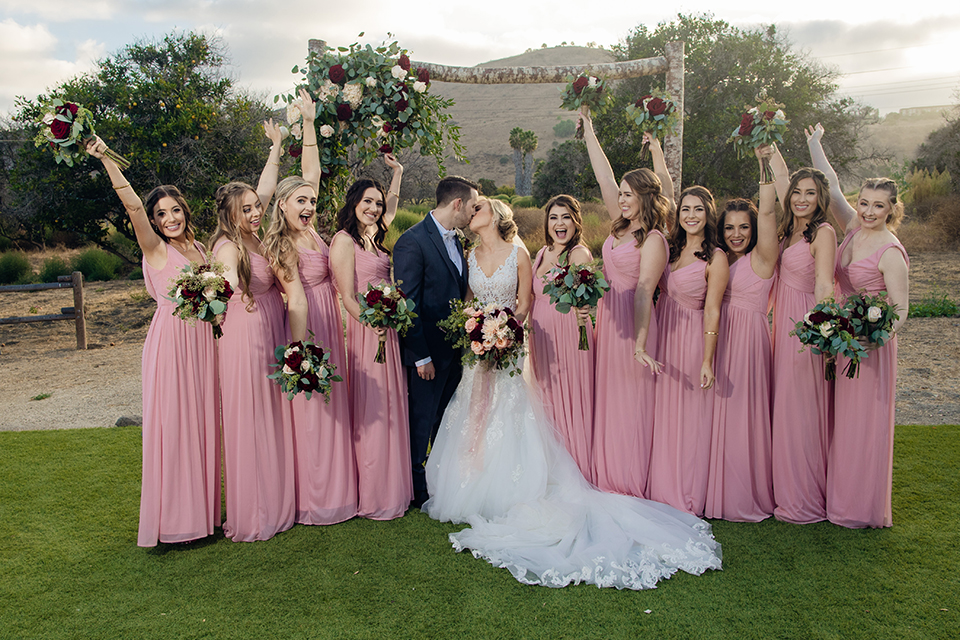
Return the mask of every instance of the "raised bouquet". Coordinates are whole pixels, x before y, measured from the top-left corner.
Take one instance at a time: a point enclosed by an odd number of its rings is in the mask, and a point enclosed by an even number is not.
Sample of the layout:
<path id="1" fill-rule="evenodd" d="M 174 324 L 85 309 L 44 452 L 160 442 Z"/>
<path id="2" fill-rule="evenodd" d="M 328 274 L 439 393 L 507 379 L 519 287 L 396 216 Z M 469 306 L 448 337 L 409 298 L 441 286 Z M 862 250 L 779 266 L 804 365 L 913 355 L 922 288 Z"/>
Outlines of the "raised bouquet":
<path id="1" fill-rule="evenodd" d="M 732 133 L 727 142 L 734 144 L 739 159 L 753 155 L 755 149 L 761 146 L 782 143 L 789 122 L 786 118 L 783 109 L 783 105 L 769 98 L 764 94 L 760 94 L 757 98 L 757 104 L 751 107 L 742 115 L 740 124 Z M 775 179 L 767 158 L 763 158 L 761 168 L 761 182 L 768 183 Z"/>
<path id="2" fill-rule="evenodd" d="M 337 366 L 329 361 L 331 353 L 312 341 L 295 341 L 288 345 L 280 345 L 275 350 L 276 363 L 272 365 L 278 370 L 266 377 L 276 381 L 287 395 L 287 399 L 291 400 L 299 393 L 303 392 L 309 401 L 313 393 L 323 394 L 325 402 L 329 403 L 329 395 L 333 382 L 342 382 L 342 377 L 335 374 Z M 314 338 L 311 331 L 309 337 Z"/>
<path id="3" fill-rule="evenodd" d="M 523 351 L 524 332 L 512 309 L 491 304 L 484 305 L 476 300 L 466 303 L 460 300 L 451 301 L 452 311 L 447 318 L 439 322 L 438 326 L 446 332 L 446 338 L 457 347 L 463 348 L 462 363 L 466 366 L 472 367 L 478 363 L 484 363 L 492 368 L 507 370 L 511 376 L 520 373 L 518 363 Z"/>
<path id="4" fill-rule="evenodd" d="M 558 264 L 543 276 L 544 283 L 543 294 L 547 295 L 558 312 L 565 314 L 573 307 L 580 308 L 596 307 L 599 300 L 610 287 L 603 275 L 600 260 L 580 265 L 571 265 L 567 262 Z M 587 330 L 582 318 L 578 314 L 579 337 L 578 350 L 589 350 Z"/>
<path id="5" fill-rule="evenodd" d="M 872 297 L 865 292 L 858 293 L 847 298 L 844 308 L 849 315 L 854 335 L 861 341 L 882 346 L 891 339 L 893 325 L 899 318 L 896 308 L 890 303 L 887 297 L 887 292 L 883 291 Z"/>
<path id="6" fill-rule="evenodd" d="M 836 366 L 834 358 L 838 355 L 845 355 L 850 360 L 844 371 L 848 378 L 857 377 L 859 362 L 868 357 L 865 349 L 858 341 L 855 335 L 849 312 L 831 298 L 817 304 L 801 321 L 796 322 L 794 330 L 789 333 L 796 336 L 802 344 L 800 352 L 809 346 L 814 354 L 828 356 L 825 369 L 825 380 L 836 380 Z"/>
<path id="7" fill-rule="evenodd" d="M 369 284 L 366 293 L 356 293 L 360 306 L 360 314 L 359 321 L 374 328 L 382 327 L 396 330 L 399 335 L 405 335 L 408 329 L 413 326 L 413 320 L 417 315 L 414 311 L 415 303 L 407 298 L 397 284 L 382 283 L 377 285 Z M 380 334 L 378 348 L 375 358 L 376 363 L 385 363 L 385 346 L 386 336 Z"/>
<path id="8" fill-rule="evenodd" d="M 82 142 L 96 135 L 92 113 L 87 109 L 73 102 L 66 102 L 58 98 L 45 104 L 43 108 L 44 115 L 35 122 L 39 125 L 39 131 L 34 140 L 36 147 L 48 146 L 53 152 L 56 162 L 72 167 L 75 160 L 87 154 Z M 122 169 L 129 168 L 130 162 L 112 150 L 108 149 L 105 155 L 110 158 Z"/>
<path id="9" fill-rule="evenodd" d="M 561 91 L 561 108 L 572 111 L 580 111 L 582 106 L 587 106 L 592 113 L 602 113 L 609 102 L 610 98 L 606 83 L 603 79 L 585 74 L 581 74 L 575 78 L 567 77 L 567 84 Z M 583 138 L 582 126 L 578 123 L 575 136 L 578 140 Z"/>
<path id="10" fill-rule="evenodd" d="M 223 276 L 225 265 L 213 259 L 212 253 L 207 253 L 205 262 L 201 264 L 193 263 L 183 267 L 180 274 L 173 280 L 167 297 L 175 303 L 173 314 L 192 325 L 198 320 L 211 323 L 215 340 L 223 335 L 221 326 L 227 307 L 227 302 L 234 293 L 230 284 Z"/>
<path id="11" fill-rule="evenodd" d="M 681 115 L 674 98 L 665 92 L 655 89 L 649 94 L 640 98 L 633 104 L 626 107 L 627 117 L 636 124 L 642 133 L 649 133 L 661 140 L 667 135 L 675 134 L 680 121 Z M 643 154 L 647 153 L 644 145 Z"/>

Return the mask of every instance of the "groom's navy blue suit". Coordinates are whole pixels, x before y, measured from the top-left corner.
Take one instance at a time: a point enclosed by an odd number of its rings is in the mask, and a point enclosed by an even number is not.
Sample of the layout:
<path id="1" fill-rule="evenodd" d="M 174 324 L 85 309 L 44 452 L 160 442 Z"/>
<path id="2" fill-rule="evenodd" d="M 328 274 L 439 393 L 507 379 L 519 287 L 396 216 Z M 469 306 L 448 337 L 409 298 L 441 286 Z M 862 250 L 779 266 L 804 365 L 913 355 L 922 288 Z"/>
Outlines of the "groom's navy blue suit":
<path id="1" fill-rule="evenodd" d="M 450 300 L 465 298 L 467 288 L 467 265 L 459 238 L 455 241 L 462 265 L 462 274 L 452 262 L 433 216 L 428 214 L 424 220 L 407 230 L 396 242 L 393 250 L 394 276 L 407 297 L 415 302 L 417 316 L 413 326 L 400 341 L 402 362 L 407 368 L 413 485 L 416 503 L 420 504 L 428 497 L 424 465 L 429 442 L 436 436 L 444 411 L 462 376 L 461 353 L 453 348 L 436 322 L 450 316 Z M 434 380 L 425 380 L 419 377 L 416 363 L 430 357 L 436 372 Z"/>

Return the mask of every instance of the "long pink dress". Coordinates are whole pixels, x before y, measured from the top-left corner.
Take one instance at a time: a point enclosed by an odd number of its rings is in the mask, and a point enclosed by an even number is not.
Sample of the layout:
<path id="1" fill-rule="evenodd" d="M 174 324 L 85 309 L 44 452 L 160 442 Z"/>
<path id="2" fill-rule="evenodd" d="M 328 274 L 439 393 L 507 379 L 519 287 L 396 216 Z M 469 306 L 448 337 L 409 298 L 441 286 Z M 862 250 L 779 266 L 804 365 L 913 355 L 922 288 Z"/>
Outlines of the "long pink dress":
<path id="1" fill-rule="evenodd" d="M 828 458 L 826 489 L 827 518 L 835 524 L 855 528 L 892 526 L 891 494 L 897 364 L 897 337 L 883 346 L 870 352 L 868 358 L 860 362 L 858 378 L 850 379 L 839 373 L 835 385 L 834 431 Z M 887 289 L 878 266 L 881 257 L 886 250 L 900 251 L 909 266 L 906 250 L 898 243 L 886 244 L 870 256 L 843 267 L 841 261 L 845 247 L 857 233 L 848 235 L 838 251 L 835 275 L 843 298 L 865 290 L 871 296 Z M 837 371 L 841 372 L 848 362 L 842 355 L 837 361 Z"/>
<path id="2" fill-rule="evenodd" d="M 668 264 L 660 280 L 660 296 L 656 309 L 660 331 L 657 360 L 664 365 L 656 383 L 656 404 L 649 486 L 650 499 L 664 503 L 697 516 L 703 516 L 707 488 L 714 392 L 700 388 L 700 374 L 704 351 L 704 306 L 707 290 L 706 261 L 698 260 L 673 272 Z M 721 255 L 715 254 L 713 259 L 726 259 Z"/>
<path id="3" fill-rule="evenodd" d="M 381 364 L 374 361 L 378 346 L 378 337 L 370 327 L 363 325 L 347 314 L 347 381 L 351 398 L 354 424 L 354 447 L 359 475 L 359 500 L 358 515 L 375 520 L 388 520 L 403 516 L 413 498 L 407 390 L 403 366 L 400 359 L 398 337 L 396 331 L 388 330 L 385 350 L 386 362 Z M 389 256 L 385 254 L 374 255 L 355 244 L 355 268 L 354 285 L 357 292 L 365 292 L 369 283 L 390 282 Z"/>
<path id="4" fill-rule="evenodd" d="M 815 306 L 815 262 L 810 250 L 810 244 L 803 240 L 781 251 L 779 275 L 776 287 L 773 321 L 773 358 L 774 386 L 772 452 L 773 483 L 776 506 L 774 514 L 778 520 L 799 524 L 818 522 L 826 518 L 825 488 L 827 455 L 832 421 L 832 384 L 824 378 L 824 357 L 812 354 L 809 348 L 799 353 L 801 345 L 797 338 L 789 335 L 798 321 Z M 819 232 L 834 232 L 824 223 Z"/>
<path id="5" fill-rule="evenodd" d="M 595 343 L 594 472 L 596 484 L 601 490 L 646 498 L 654 419 L 655 378 L 651 371 L 635 360 L 634 297 L 640 271 L 641 251 L 632 237 L 626 237 L 617 247 L 613 247 L 613 236 L 608 236 L 602 250 L 606 278 L 611 288 L 599 301 Z M 645 351 L 657 359 L 658 323 L 655 311 L 651 313 Z M 659 231 L 651 231 L 660 237 L 666 247 L 666 240 Z"/>
<path id="6" fill-rule="evenodd" d="M 229 302 L 220 343 L 220 372 L 222 388 L 227 515 L 223 530 L 226 536 L 236 542 L 265 540 L 293 526 L 296 513 L 294 485 L 294 460 L 291 405 L 277 384 L 266 376 L 274 372 L 275 348 L 287 342 L 284 304 L 268 261 L 260 255 L 250 253 L 251 271 L 250 292 L 255 306 L 247 311 L 248 298 L 243 296 L 239 287 Z M 228 240 L 222 239 L 215 248 L 215 252 Z"/>
<path id="7" fill-rule="evenodd" d="M 774 509 L 771 460 L 772 352 L 771 334 L 767 314 L 771 291 L 777 276 L 763 280 L 752 268 L 751 255 L 747 254 L 730 265 L 730 276 L 721 311 L 718 346 L 715 361 L 715 395 L 709 471 L 704 516 L 740 522 L 758 522 L 770 516 Z"/>
<path id="8" fill-rule="evenodd" d="M 171 282 L 190 261 L 166 243 L 167 261 L 163 270 L 154 269 L 143 259 L 144 282 L 149 295 L 157 301 L 157 307 L 144 343 L 142 362 L 143 405 L 142 450 L 142 482 L 138 546 L 154 547 L 158 542 L 173 543 L 190 541 L 211 535 L 220 523 L 219 440 L 216 406 L 217 381 L 214 342 L 210 325 L 198 321 L 195 327 L 172 315 L 174 304 L 167 297 Z M 204 253 L 203 247 L 197 243 L 197 249 Z"/>
<path id="9" fill-rule="evenodd" d="M 335 365 L 344 382 L 332 383 L 329 403 L 325 403 L 322 396 L 314 395 L 309 400 L 301 393 L 292 401 L 293 415 L 293 438 L 295 451 L 297 522 L 304 524 L 332 524 L 351 519 L 357 513 L 357 469 L 354 457 L 350 399 L 346 379 L 346 356 L 342 321 L 339 303 L 329 270 L 329 249 L 319 235 L 313 232 L 314 238 L 320 248 L 319 252 L 301 248 L 299 252 L 299 275 L 305 291 L 308 304 L 307 328 L 314 333 L 313 340 L 331 353 L 329 362 Z"/>
<path id="10" fill-rule="evenodd" d="M 561 315 L 551 303 L 550 296 L 543 294 L 543 280 L 535 278 L 533 286 L 534 300 L 530 315 L 531 333 L 531 354 L 534 374 L 546 414 L 586 479 L 592 480 L 593 458 L 592 454 L 594 395 L 594 358 L 595 352 L 592 327 L 586 328 L 590 351 L 579 351 L 579 330 L 575 309 Z M 541 267 L 546 246 L 538 253 L 533 266 L 534 274 Z"/>

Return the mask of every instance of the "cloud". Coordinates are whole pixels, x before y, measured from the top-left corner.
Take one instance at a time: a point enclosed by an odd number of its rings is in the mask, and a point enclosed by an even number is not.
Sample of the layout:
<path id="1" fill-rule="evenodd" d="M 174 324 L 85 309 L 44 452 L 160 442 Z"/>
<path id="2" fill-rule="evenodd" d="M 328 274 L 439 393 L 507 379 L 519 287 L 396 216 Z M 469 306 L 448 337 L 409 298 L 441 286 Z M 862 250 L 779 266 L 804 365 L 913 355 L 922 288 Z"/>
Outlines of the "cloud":
<path id="1" fill-rule="evenodd" d="M 57 22 L 80 20 L 101 20 L 110 19 L 121 5 L 123 1 L 99 0 L 44 0 L 26 3 L 21 0 L 0 0 L 0 12 L 6 15 L 17 15 L 27 17 L 37 17 L 45 20 Z"/>

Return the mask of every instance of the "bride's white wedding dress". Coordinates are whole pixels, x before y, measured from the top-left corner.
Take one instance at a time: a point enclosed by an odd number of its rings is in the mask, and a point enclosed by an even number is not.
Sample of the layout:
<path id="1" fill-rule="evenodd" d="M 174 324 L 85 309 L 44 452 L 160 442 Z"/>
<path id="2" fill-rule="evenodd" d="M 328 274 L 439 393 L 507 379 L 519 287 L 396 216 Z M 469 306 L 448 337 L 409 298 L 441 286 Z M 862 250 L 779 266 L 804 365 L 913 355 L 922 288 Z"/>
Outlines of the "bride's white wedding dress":
<path id="1" fill-rule="evenodd" d="M 521 377 L 477 367 L 467 369 L 446 412 L 425 469 L 430 497 L 422 509 L 435 520 L 469 523 L 470 528 L 449 535 L 456 551 L 467 549 L 498 567 L 508 568 L 519 582 L 555 587 L 585 582 L 604 587 L 647 589 L 680 569 L 693 574 L 721 568 L 720 545 L 711 535 L 709 523 L 663 504 L 599 491 L 587 482 L 545 418 L 535 392 Z M 515 308 L 517 292 L 517 248 L 489 279 L 479 267 L 472 253 L 469 257 L 469 283 L 477 299 Z"/>

